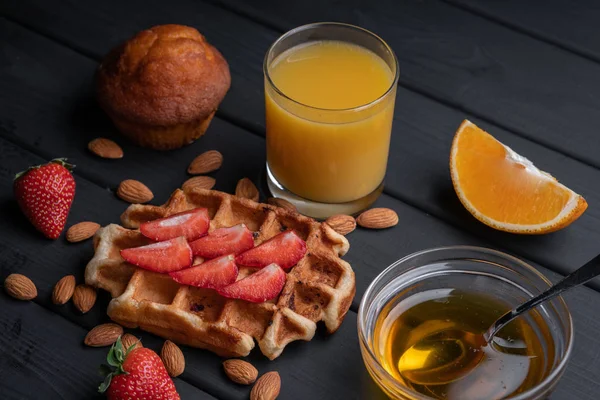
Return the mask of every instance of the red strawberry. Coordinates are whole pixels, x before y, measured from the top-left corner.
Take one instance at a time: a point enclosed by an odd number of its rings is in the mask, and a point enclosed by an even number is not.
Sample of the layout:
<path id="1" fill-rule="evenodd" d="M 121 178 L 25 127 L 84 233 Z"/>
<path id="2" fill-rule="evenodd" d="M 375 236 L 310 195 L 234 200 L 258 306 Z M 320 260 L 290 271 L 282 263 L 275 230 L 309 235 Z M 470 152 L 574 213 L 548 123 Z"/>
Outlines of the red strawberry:
<path id="1" fill-rule="evenodd" d="M 135 248 L 122 249 L 120 253 L 124 260 L 141 268 L 162 273 L 177 271 L 190 266 L 192 262 L 192 255 L 190 247 L 183 236 L 173 239 Z"/>
<path id="2" fill-rule="evenodd" d="M 284 269 L 288 269 L 295 265 L 306 254 L 306 243 L 291 230 L 284 232 L 241 254 L 236 257 L 236 263 L 244 266 L 261 268 L 273 263 L 277 264 Z"/>
<path id="3" fill-rule="evenodd" d="M 161 241 L 183 236 L 189 241 L 196 240 L 205 234 L 208 230 L 210 220 L 207 208 L 197 208 L 192 210 L 172 215 L 168 217 L 141 224 L 139 229 L 144 236 L 156 241 Z"/>
<path id="4" fill-rule="evenodd" d="M 55 239 L 59 237 L 65 225 L 68 214 L 75 195 L 75 181 L 70 171 L 74 167 L 66 163 L 64 159 L 55 159 L 46 164 L 32 167 L 16 175 L 13 186 L 15 197 L 22 211 L 32 224 L 43 234 L 48 238 Z"/>
<path id="5" fill-rule="evenodd" d="M 254 247 L 254 242 L 252 233 L 243 223 L 229 228 L 221 228 L 211 232 L 207 235 L 189 244 L 195 257 L 196 255 L 208 259 L 216 258 L 228 254 L 232 254 L 236 255 Z"/>
<path id="6" fill-rule="evenodd" d="M 286 273 L 276 264 L 270 264 L 270 265 L 234 283 L 219 289 L 218 293 L 225 297 L 239 299 L 256 303 L 260 303 L 277 297 L 285 285 L 286 279 Z"/>
<path id="7" fill-rule="evenodd" d="M 153 351 L 145 347 L 130 348 L 124 351 L 120 337 L 108 352 L 107 361 L 110 366 L 116 368 L 106 376 L 106 380 L 99 387 L 100 394 L 106 392 L 108 400 L 179 400 L 180 396 L 177 392 L 174 384 L 159 356 Z"/>
<path id="8" fill-rule="evenodd" d="M 235 257 L 231 254 L 205 262 L 183 270 L 169 273 L 170 276 L 177 282 L 182 284 L 204 288 L 208 288 L 215 289 L 220 288 L 235 282 L 238 274 L 238 269 L 234 261 Z"/>

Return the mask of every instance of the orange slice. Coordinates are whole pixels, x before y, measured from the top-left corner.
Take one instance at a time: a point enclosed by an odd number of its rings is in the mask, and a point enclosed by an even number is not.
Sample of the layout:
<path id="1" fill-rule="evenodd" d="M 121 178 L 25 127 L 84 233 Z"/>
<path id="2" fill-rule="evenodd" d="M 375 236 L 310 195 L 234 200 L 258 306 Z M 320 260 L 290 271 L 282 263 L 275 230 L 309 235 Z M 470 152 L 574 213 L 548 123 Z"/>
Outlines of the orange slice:
<path id="1" fill-rule="evenodd" d="M 467 210 L 477 219 L 490 227 L 504 231 L 525 234 L 540 234 L 552 232 L 566 227 L 578 218 L 588 207 L 584 198 L 560 183 L 553 177 L 535 167 L 531 161 L 521 156 L 466 119 L 457 130 L 452 146 L 450 158 L 450 168 L 453 185 L 460 200 Z"/>

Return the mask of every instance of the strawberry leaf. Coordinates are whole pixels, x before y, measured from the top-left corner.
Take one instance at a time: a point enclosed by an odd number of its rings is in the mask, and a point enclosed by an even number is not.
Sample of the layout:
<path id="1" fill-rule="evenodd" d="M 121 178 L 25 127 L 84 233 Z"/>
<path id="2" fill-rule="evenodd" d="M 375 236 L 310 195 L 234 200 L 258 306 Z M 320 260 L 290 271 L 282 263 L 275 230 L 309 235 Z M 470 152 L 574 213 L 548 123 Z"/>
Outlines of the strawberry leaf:
<path id="1" fill-rule="evenodd" d="M 98 372 L 100 376 L 105 377 L 110 374 L 112 373 L 112 368 L 105 364 L 100 365 Z"/>
<path id="2" fill-rule="evenodd" d="M 112 378 L 113 375 L 112 374 L 108 374 L 105 379 L 99 386 L 98 390 L 100 393 L 104 393 L 109 388 Z"/>
<path id="3" fill-rule="evenodd" d="M 107 362 L 109 366 L 114 367 L 118 367 L 119 363 L 115 354 L 115 352 L 111 351 L 110 350 L 107 356 Z"/>
<path id="4" fill-rule="evenodd" d="M 50 161 L 48 164 L 55 163 L 60 165 L 67 169 L 67 170 L 72 171 L 75 166 L 71 164 L 67 163 L 67 159 L 65 158 L 58 158 Z M 44 164 L 40 165 L 32 166 L 27 169 L 16 174 L 14 178 L 14 181 L 18 180 L 18 179 L 26 174 L 32 170 L 40 168 L 45 165 L 47 165 L 47 164 Z"/>
<path id="5" fill-rule="evenodd" d="M 123 368 L 123 363 L 127 355 L 132 349 L 135 346 L 131 346 L 124 355 L 121 337 L 119 337 L 115 343 L 111 347 L 107 356 L 107 363 L 111 366 L 101 365 L 100 369 L 103 375 L 106 375 L 104 382 L 100 384 L 98 389 L 100 393 L 104 393 L 109 387 L 113 376 L 121 374 L 128 374 Z"/>
<path id="6" fill-rule="evenodd" d="M 125 354 L 124 358 L 128 358 L 127 357 L 129 354 L 136 346 L 140 341 L 138 338 L 138 341 L 133 344 L 127 348 Z"/>

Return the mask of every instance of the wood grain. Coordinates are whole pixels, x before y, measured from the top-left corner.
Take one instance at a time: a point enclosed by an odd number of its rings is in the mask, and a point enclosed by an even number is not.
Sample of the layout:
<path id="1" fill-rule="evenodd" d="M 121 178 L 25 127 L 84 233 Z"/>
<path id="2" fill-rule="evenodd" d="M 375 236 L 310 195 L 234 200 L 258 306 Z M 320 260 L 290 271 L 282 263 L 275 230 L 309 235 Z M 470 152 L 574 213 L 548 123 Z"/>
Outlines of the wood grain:
<path id="1" fill-rule="evenodd" d="M 540 40 L 546 41 L 567 50 L 600 62 L 600 43 L 597 39 L 598 31 L 597 22 L 600 18 L 600 9 L 597 2 L 593 0 L 580 0 L 576 1 L 560 0 L 551 0 L 542 2 L 513 0 L 493 1 L 463 0 L 443 0 L 449 3 L 453 4 L 519 31 L 524 32 Z"/>
<path id="2" fill-rule="evenodd" d="M 600 148 L 600 136 L 593 134 L 600 122 L 599 106 L 594 94 L 600 90 L 600 65 L 567 52 L 447 4 L 433 1 L 407 1 L 383 0 L 376 3 L 356 1 L 341 4 L 334 0 L 285 3 L 274 0 L 240 3 L 234 0 L 223 0 L 218 2 L 282 32 L 303 24 L 319 21 L 341 21 L 362 26 L 375 32 L 390 44 L 399 58 L 401 75 L 400 85 L 494 122 L 519 134 L 595 166 L 600 166 L 597 152 Z M 544 7 L 531 1 L 531 8 Z M 574 26 L 586 21 L 572 20 Z M 530 18 L 540 18 L 536 11 Z"/>
<path id="3" fill-rule="evenodd" d="M 282 387 L 285 398 L 334 398 L 336 393 L 353 398 L 358 390 L 364 395 L 375 396 L 376 390 L 363 368 L 356 344 L 356 331 L 355 314 L 350 312 L 340 331 L 331 336 L 318 335 L 312 342 L 291 345 L 284 356 L 272 363 L 255 353 L 251 359 L 261 371 L 273 368 L 278 370 L 287 384 Z M 379 206 L 394 208 L 405 223 L 388 232 L 392 233 L 357 230 L 350 239 L 352 248 L 346 259 L 356 266 L 358 293 L 353 309 L 367 285 L 377 273 L 400 256 L 428 247 L 453 244 L 486 244 L 479 240 L 413 208 L 384 195 L 378 202 Z M 76 246 L 58 240 L 44 247 L 35 229 L 0 230 L 0 241 L 6 244 L 1 253 L 6 263 L 2 265 L 2 274 L 19 271 L 28 275 L 40 286 L 40 301 L 52 310 L 87 329 L 107 320 L 105 313 L 107 298 L 106 293 L 89 314 L 81 317 L 67 307 L 50 306 L 50 294 L 53 282 L 63 274 L 74 273 L 81 277 L 82 267 L 91 255 L 91 247 L 83 243 Z M 595 362 L 588 349 L 600 348 L 600 341 L 594 335 L 600 315 L 585 308 L 600 298 L 600 294 L 589 289 L 582 289 L 569 302 L 573 310 L 578 338 L 583 334 L 583 339 L 577 340 L 573 364 L 579 365 L 570 369 L 564 379 L 596 379 L 597 368 L 586 369 Z M 185 380 L 222 398 L 237 398 L 246 395 L 245 389 L 230 384 L 220 369 L 221 359 L 205 351 L 184 348 L 187 364 Z M 124 206 L 109 193 L 77 176 L 79 190 L 75 204 L 83 208 L 73 209 L 73 218 L 79 218 L 88 213 L 98 213 L 96 220 L 105 222 L 107 217 L 100 214 L 116 217 Z M 0 138 L 0 155 L 7 165 L 39 162 L 38 158 Z M 2 173 L 0 197 L 7 206 L 0 217 L 14 226 L 29 227 L 18 223 L 19 213 L 12 209 L 8 182 L 12 174 L 11 169 Z M 324 374 L 349 382 L 359 382 L 356 386 L 344 384 L 347 393 L 318 379 Z M 162 341 L 145 333 L 135 333 L 142 337 L 144 345 L 158 350 Z M 584 395 L 592 393 L 593 388 L 578 388 Z M 83 336 L 70 339 L 79 344 Z M 556 278 L 551 272 L 541 269 L 547 274 Z"/>
<path id="4" fill-rule="evenodd" d="M 137 180 L 152 181 L 158 204 L 186 178 L 185 169 L 196 154 L 214 148 L 224 153 L 226 163 L 216 174 L 217 188 L 231 192 L 242 176 L 260 177 L 264 160 L 264 140 L 218 118 L 204 138 L 196 144 L 175 152 L 159 153 L 124 144 L 127 157 L 116 162 L 96 159 L 84 149 L 91 137 L 120 137 L 92 100 L 91 82 L 96 62 L 12 23 L 0 18 L 0 85 L 5 91 L 0 102 L 0 205 L 0 219 L 12 228 L 0 230 L 0 273 L 20 272 L 29 274 L 40 290 L 39 304 L 57 314 L 41 309 L 52 318 L 40 320 L 66 334 L 65 343 L 78 343 L 90 327 L 107 320 L 104 310 L 108 299 L 105 293 L 91 312 L 81 317 L 67 307 L 57 308 L 50 304 L 52 285 L 63 275 L 73 273 L 80 279 L 84 266 L 91 255 L 90 243 L 68 245 L 63 241 L 47 242 L 24 222 L 13 202 L 10 190 L 11 175 L 25 166 L 53 156 L 66 155 L 76 160 L 78 192 L 70 218 L 74 221 L 89 219 L 105 224 L 116 219 L 125 206 L 108 190 L 132 172 Z M 486 231 L 460 213 L 453 193 L 442 190 L 449 181 L 445 167 L 449 138 L 462 113 L 403 89 L 398 101 L 406 107 L 398 107 L 388 191 L 406 202 L 384 195 L 376 205 L 395 209 L 403 224 L 384 232 L 355 231 L 350 237 L 351 249 L 346 259 L 356 267 L 357 293 L 353 310 L 372 277 L 400 256 L 428 247 L 453 244 L 489 245 L 490 237 L 499 246 L 539 260 L 547 259 L 557 271 L 564 261 L 568 269 L 593 250 L 599 236 L 594 224 L 597 214 L 581 228 L 574 226 L 563 235 L 523 240 Z M 318 335 L 311 343 L 293 343 L 281 358 L 272 363 L 255 354 L 252 359 L 261 372 L 276 368 L 283 378 L 282 398 L 377 398 L 378 394 L 362 365 L 356 339 L 356 315 L 351 311 L 339 332 L 331 336 Z M 265 49 L 278 33 L 221 9 L 181 0 L 180 7 L 166 6 L 161 18 L 196 25 L 229 57 L 235 83 L 222 108 L 222 115 L 239 124 L 260 132 L 263 119 L 260 64 Z M 127 6 L 121 16 L 109 1 L 89 8 L 73 3 L 68 9 L 33 3 L 27 22 L 89 55 L 100 54 L 139 28 L 159 22 L 155 17 L 142 13 L 127 25 Z M 573 359 L 553 398 L 560 399 L 595 399 L 600 387 L 600 365 L 599 312 L 589 305 L 600 301 L 599 293 L 582 287 L 567 298 L 574 316 L 577 336 Z M 202 350 L 184 349 L 187 365 L 184 379 L 220 398 L 246 398 L 248 389 L 232 386 L 220 370 L 221 359 Z M 562 165 L 557 175 L 581 176 L 580 186 L 596 197 L 589 182 L 597 177 L 595 170 L 503 131 L 513 146 L 530 146 L 532 154 L 547 154 L 548 162 Z M 8 332 L 18 318 L 38 320 L 38 314 L 3 306 L 8 297 L 2 296 L 2 332 Z M 0 4 L 0 9 L 25 19 L 20 3 L 13 2 Z M 1 391 L 24 397 L 10 379 L 0 379 Z M 141 334 L 144 345 L 159 350 L 161 341 L 151 335 Z M 359 4 L 358 19 L 366 24 L 376 20 Z M 40 378 L 28 370 L 23 373 L 29 380 L 45 382 L 43 373 Z M 473 232 L 474 236 L 439 220 L 438 216 Z M 53 337 L 34 329 L 43 338 L 31 338 L 53 344 Z M 77 365 L 87 373 L 89 365 L 75 357 Z M 37 371 L 42 360 L 34 360 L 28 368 Z M 543 272 L 556 280 L 557 276 L 540 267 Z M 82 398 L 82 392 L 68 394 L 74 398 Z M 0 366 L 0 375 L 11 370 Z M 62 330 L 64 323 L 75 328 Z M 53 388 L 47 388 L 51 399 Z"/>
<path id="5" fill-rule="evenodd" d="M 92 79 L 97 63 L 25 29 L 4 20 L 0 25 L 1 32 L 7 39 L 0 45 L 14 67 L 0 76 L 2 85 L 13 94 L 0 110 L 1 135 L 35 148 L 48 158 L 65 155 L 73 158 L 81 174 L 98 183 L 114 189 L 122 179 L 133 177 L 161 189 L 153 203 L 162 203 L 170 191 L 185 182 L 187 164 L 200 152 L 215 149 L 221 151 L 226 161 L 214 175 L 217 180 L 217 189 L 233 192 L 237 181 L 246 175 L 256 181 L 263 171 L 264 144 L 247 132 L 219 118 L 214 120 L 207 134 L 195 144 L 173 152 L 140 152 L 131 144 L 123 143 L 127 157 L 116 162 L 98 159 L 88 152 L 85 147 L 90 138 L 100 136 L 121 137 L 93 101 Z M 399 88 L 386 185 L 386 193 L 493 243 L 523 255 L 558 272 L 566 274 L 596 255 L 600 236 L 600 209 L 591 206 L 579 221 L 563 231 L 541 237 L 527 237 L 498 232 L 479 223 L 466 212 L 457 199 L 452 188 L 447 165 L 452 137 L 462 118 L 470 118 L 518 152 L 528 157 L 541 168 L 547 170 L 565 184 L 583 195 L 592 205 L 600 202 L 600 188 L 590 183 L 600 181 L 600 171 L 457 110 L 405 89 Z M 248 108 L 245 99 L 249 92 L 254 93 L 254 103 L 262 103 L 262 73 L 232 59 L 230 63 L 232 71 L 238 68 L 254 78 L 237 81 L 227 97 L 235 106 L 230 109 L 249 124 L 264 118 L 261 110 Z M 249 43 L 259 43 L 256 47 L 243 45 L 238 37 L 224 36 L 224 30 L 214 27 L 214 34 L 225 51 L 260 51 L 263 42 L 265 47 L 277 34 L 267 34 L 262 26 L 250 30 L 250 22 L 210 6 L 202 6 L 206 13 L 227 23 L 238 23 L 249 29 L 247 35 Z M 87 13 L 71 17 L 77 25 L 82 17 L 91 18 Z M 156 168 L 146 169 L 149 157 L 156 161 Z M 64 102 L 56 102 L 64 93 L 71 93 Z M 124 25 L 120 27 L 123 37 L 130 26 Z M 92 50 L 97 42 L 91 42 L 87 47 Z M 50 129 L 56 134 L 39 134 Z M 600 289 L 597 279 L 592 285 Z M 83 108 L 80 100 L 87 99 Z M 62 23 L 56 30 L 65 29 Z M 129 171 L 139 174 L 131 177 Z M 75 6 L 70 13 L 80 9 Z M 56 13 L 57 9 L 46 11 Z"/>
<path id="6" fill-rule="evenodd" d="M 90 312 L 82 316 L 77 313 L 71 303 L 65 306 L 54 306 L 51 302 L 51 294 L 54 283 L 63 275 L 74 274 L 81 283 L 84 267 L 93 254 L 90 241 L 74 245 L 60 239 L 50 243 L 25 223 L 12 199 L 10 187 L 13 171 L 21 164 L 32 164 L 41 162 L 38 157 L 0 137 L 0 158 L 4 161 L 0 176 L 0 203 L 5 206 L 0 209 L 0 219 L 15 229 L 0 229 L 0 241 L 1 277 L 17 271 L 30 277 L 39 287 L 39 304 L 83 328 L 80 335 L 73 335 L 68 342 L 79 347 L 89 328 L 108 321 L 105 311 L 109 300 L 106 293 L 100 291 L 98 302 Z M 332 336 L 320 333 L 312 342 L 291 345 L 279 362 L 270 362 L 258 353 L 253 355 L 253 362 L 262 371 L 273 368 L 278 369 L 286 383 L 282 390 L 282 398 L 298 399 L 309 398 L 334 398 L 338 395 L 351 399 L 359 389 L 377 398 L 379 392 L 371 383 L 363 367 L 359 351 L 348 351 L 348 346 L 356 346 L 356 315 L 351 311 L 341 330 Z M 251 388 L 240 388 L 232 384 L 222 372 L 221 358 L 203 350 L 184 348 L 186 363 L 185 381 L 204 389 L 220 398 L 231 399 L 246 397 Z M 82 214 L 93 215 L 94 219 L 104 224 L 111 218 L 117 218 L 126 205 L 117 200 L 112 194 L 76 175 L 78 190 L 70 218 L 76 220 L 84 218 Z M 346 386 L 342 388 L 320 379 L 320 373 L 343 377 L 355 382 L 363 382 L 358 386 Z M 136 336 L 141 336 L 144 346 L 158 351 L 163 341 L 147 333 L 135 332 Z M 361 279 L 363 290 L 366 284 L 384 265 L 373 263 L 374 269 Z M 13 390 L 12 380 L 1 380 L 0 389 Z M 320 384 L 304 385 L 307 380 L 318 380 Z M 293 365 L 300 365 L 304 371 L 299 376 L 298 368 Z M 75 392 L 71 398 L 78 398 Z M 169 187 L 163 194 L 168 195 Z"/>
<path id="7" fill-rule="evenodd" d="M 102 378 L 98 373 L 99 364 L 105 363 L 107 349 L 83 347 L 80 340 L 86 334 L 86 330 L 33 302 L 25 303 L 18 302 L 1 293 L 0 299 L 0 391 L 4 400 L 40 399 L 55 400 L 105 399 L 96 390 Z M 181 380 L 175 380 L 177 388 L 182 400 L 215 399 L 205 392 Z"/>

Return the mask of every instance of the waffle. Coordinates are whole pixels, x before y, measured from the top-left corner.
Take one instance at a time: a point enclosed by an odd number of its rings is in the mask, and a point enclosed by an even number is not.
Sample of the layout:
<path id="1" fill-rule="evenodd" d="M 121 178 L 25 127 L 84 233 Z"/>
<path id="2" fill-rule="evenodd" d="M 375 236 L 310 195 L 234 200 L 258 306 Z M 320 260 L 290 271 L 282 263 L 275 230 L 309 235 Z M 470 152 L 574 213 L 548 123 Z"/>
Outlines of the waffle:
<path id="1" fill-rule="evenodd" d="M 216 191 L 200 189 L 185 191 L 177 189 L 164 206 L 132 205 L 121 216 L 122 224 L 131 230 L 115 224 L 101 228 L 94 238 L 95 255 L 86 267 L 85 279 L 87 284 L 107 290 L 113 297 L 108 308 L 110 318 L 126 327 L 142 329 L 181 344 L 207 349 L 223 356 L 247 356 L 258 342 L 262 354 L 271 359 L 278 357 L 288 343 L 297 340 L 310 341 L 314 336 L 317 322 L 323 321 L 329 333 L 337 330 L 349 308 L 355 293 L 355 279 L 353 271 L 348 263 L 339 258 L 349 250 L 348 240 L 328 226 L 294 212 Z M 256 246 L 290 227 L 306 241 L 308 250 L 302 260 L 288 272 L 285 286 L 278 298 L 264 303 L 254 303 L 221 297 L 216 291 L 178 284 L 167 275 L 144 270 L 127 263 L 120 256 L 120 249 L 140 246 L 150 243 L 137 229 L 141 223 L 163 217 L 198 207 L 208 208 L 211 219 L 210 230 L 244 223 L 254 234 Z M 256 269 L 240 267 L 238 280 L 252 273 Z"/>

